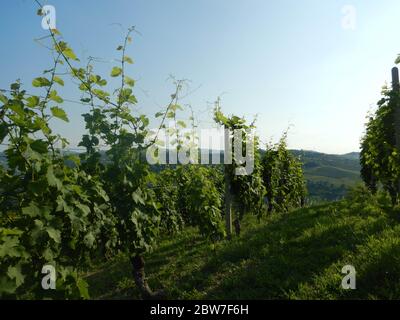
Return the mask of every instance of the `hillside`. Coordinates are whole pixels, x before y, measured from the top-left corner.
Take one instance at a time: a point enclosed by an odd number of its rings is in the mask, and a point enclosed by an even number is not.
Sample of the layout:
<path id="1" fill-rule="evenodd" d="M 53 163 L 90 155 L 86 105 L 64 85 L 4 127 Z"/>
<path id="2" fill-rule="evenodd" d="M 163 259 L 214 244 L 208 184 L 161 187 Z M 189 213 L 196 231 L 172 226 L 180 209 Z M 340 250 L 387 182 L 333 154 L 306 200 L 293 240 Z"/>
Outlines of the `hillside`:
<path id="1" fill-rule="evenodd" d="M 359 171 L 360 173 L 359 154 L 360 153 L 354 152 L 342 155 L 334 155 L 321 153 L 313 151 L 297 150 L 291 150 L 294 155 L 300 158 L 303 164 L 303 168 L 307 182 L 307 186 L 309 193 L 310 200 L 325 201 L 329 201 L 341 199 L 345 196 L 349 188 L 361 181 Z"/>
<path id="2" fill-rule="evenodd" d="M 389 209 L 389 200 L 384 197 L 369 199 L 363 191 L 348 200 L 297 210 L 288 214 L 275 214 L 268 217 L 260 224 L 250 217 L 246 220 L 243 234 L 229 242 L 213 244 L 204 240 L 197 233 L 190 229 L 178 237 L 166 237 L 152 254 L 147 255 L 147 274 L 152 287 L 165 289 L 169 298 L 186 299 L 340 299 L 348 298 L 363 299 L 391 299 L 400 297 L 400 227 L 398 213 Z M 139 294 L 132 280 L 130 266 L 126 258 L 120 257 L 96 269 L 88 278 L 93 297 L 99 299 L 124 299 L 139 298 Z M 344 265 L 353 265 L 357 271 L 356 290 L 342 290 L 341 281 L 344 276 L 340 271 Z"/>

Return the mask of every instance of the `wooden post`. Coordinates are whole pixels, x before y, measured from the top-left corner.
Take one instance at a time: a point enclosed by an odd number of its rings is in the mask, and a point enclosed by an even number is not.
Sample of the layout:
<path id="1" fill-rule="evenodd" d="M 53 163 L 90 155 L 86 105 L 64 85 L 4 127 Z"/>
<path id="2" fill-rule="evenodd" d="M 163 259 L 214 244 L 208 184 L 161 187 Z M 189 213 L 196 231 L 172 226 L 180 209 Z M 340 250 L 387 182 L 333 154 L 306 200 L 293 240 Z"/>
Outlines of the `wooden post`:
<path id="1" fill-rule="evenodd" d="M 397 67 L 393 67 L 392 70 L 392 87 L 394 90 L 399 89 L 399 71 Z"/>
<path id="2" fill-rule="evenodd" d="M 224 133 L 225 142 L 224 149 L 224 163 L 225 171 L 224 169 L 225 187 L 225 215 L 226 231 L 228 240 L 230 240 L 232 236 L 232 214 L 231 210 L 232 204 L 231 185 L 230 174 L 228 170 L 228 166 L 232 166 L 232 153 L 231 155 L 232 149 L 230 135 L 230 130 L 227 128 L 225 128 Z"/>
<path id="3" fill-rule="evenodd" d="M 395 138 L 397 153 L 400 153 L 400 105 L 396 105 L 395 108 L 394 120 L 395 132 Z M 393 67 L 395 68 L 392 68 L 392 87 L 393 91 L 397 94 L 396 101 L 398 98 L 399 93 L 400 89 L 399 76 L 399 71 L 397 67 Z M 400 178 L 397 183 L 397 197 L 400 193 Z"/>
<path id="4" fill-rule="evenodd" d="M 231 203 L 232 201 L 230 189 L 230 179 L 228 175 L 229 174 L 225 174 L 225 215 L 226 231 L 228 240 L 230 240 L 232 236 L 232 220 Z"/>

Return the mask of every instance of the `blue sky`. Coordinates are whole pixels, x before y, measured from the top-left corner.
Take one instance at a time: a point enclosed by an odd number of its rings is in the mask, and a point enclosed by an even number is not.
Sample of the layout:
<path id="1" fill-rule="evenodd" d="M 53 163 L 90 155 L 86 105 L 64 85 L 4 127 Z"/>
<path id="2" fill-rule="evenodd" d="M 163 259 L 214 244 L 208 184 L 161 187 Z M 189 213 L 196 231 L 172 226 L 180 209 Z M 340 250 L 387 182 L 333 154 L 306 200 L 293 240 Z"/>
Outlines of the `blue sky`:
<path id="1" fill-rule="evenodd" d="M 397 30 L 400 13 L 400 0 L 375 1 L 369 0 L 283 0 L 277 1 L 255 0 L 86 0 L 42 1 L 56 7 L 57 27 L 82 61 L 89 56 L 101 57 L 104 62 L 96 64 L 96 71 L 107 76 L 119 55 L 115 49 L 121 42 L 127 27 L 135 25 L 142 35 L 136 35 L 128 53 L 136 62 L 127 72 L 137 80 L 136 92 L 140 110 L 147 114 L 153 114 L 166 104 L 173 87 L 168 79 L 169 75 L 190 80 L 189 94 L 182 103 L 192 105 L 202 127 L 211 126 L 211 102 L 221 95 L 223 109 L 226 113 L 246 116 L 249 120 L 258 113 L 258 131 L 263 141 L 277 140 L 290 125 L 289 147 L 332 153 L 344 153 L 358 150 L 366 115 L 376 104 L 383 84 L 390 81 L 390 70 L 400 49 Z M 33 0 L 3 0 L 0 23 L 1 49 L 0 88 L 5 88 L 18 77 L 29 89 L 31 80 L 52 64 L 49 52 L 33 40 L 47 34 L 41 27 L 41 18 L 36 15 L 36 6 Z M 86 107 L 64 102 L 71 123 L 54 122 L 55 128 L 69 139 L 72 146 L 76 146 L 85 129 L 81 116 Z M 342 28 L 343 13 L 342 9 L 345 5 L 352 5 L 356 11 L 355 30 Z M 78 92 L 67 86 L 62 92 L 63 97 L 79 101 Z"/>

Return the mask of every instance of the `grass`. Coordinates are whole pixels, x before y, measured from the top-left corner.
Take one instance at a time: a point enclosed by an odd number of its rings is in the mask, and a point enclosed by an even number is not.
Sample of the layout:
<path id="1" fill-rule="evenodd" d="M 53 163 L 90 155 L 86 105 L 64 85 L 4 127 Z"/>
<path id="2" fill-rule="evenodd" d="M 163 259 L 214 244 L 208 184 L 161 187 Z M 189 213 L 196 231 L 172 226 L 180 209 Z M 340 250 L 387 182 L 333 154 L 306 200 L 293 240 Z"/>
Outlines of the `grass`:
<path id="1" fill-rule="evenodd" d="M 399 210 L 388 207 L 388 199 L 382 196 L 371 198 L 360 192 L 350 199 L 338 202 L 296 210 L 285 214 L 273 214 L 259 222 L 253 217 L 247 217 L 244 222 L 242 235 L 229 242 L 225 241 L 214 244 L 203 239 L 195 229 L 188 229 L 180 235 L 163 239 L 154 252 L 146 256 L 146 271 L 151 288 L 163 288 L 170 299 L 365 299 L 400 298 L 400 231 Z M 125 257 L 121 256 L 98 267 L 88 277 L 92 299 L 139 299 L 140 295 L 133 282 L 129 262 Z M 342 267 L 349 264 L 353 265 L 357 272 L 357 290 L 345 290 L 341 288 L 341 281 L 344 276 L 341 272 Z"/>
<path id="2" fill-rule="evenodd" d="M 360 180 L 360 176 L 359 172 L 348 170 L 330 166 L 322 166 L 314 168 L 307 170 L 307 174 L 311 176 L 321 176 L 330 178 L 341 179 L 347 179 L 351 181 L 358 181 Z"/>
<path id="3" fill-rule="evenodd" d="M 324 175 L 318 175 L 307 173 L 306 172 L 305 177 L 307 181 L 316 182 L 326 182 L 329 184 L 333 185 L 334 187 L 338 187 L 343 185 L 349 188 L 353 187 L 356 185 L 361 182 L 361 178 L 359 176 L 347 177 L 331 177 Z"/>

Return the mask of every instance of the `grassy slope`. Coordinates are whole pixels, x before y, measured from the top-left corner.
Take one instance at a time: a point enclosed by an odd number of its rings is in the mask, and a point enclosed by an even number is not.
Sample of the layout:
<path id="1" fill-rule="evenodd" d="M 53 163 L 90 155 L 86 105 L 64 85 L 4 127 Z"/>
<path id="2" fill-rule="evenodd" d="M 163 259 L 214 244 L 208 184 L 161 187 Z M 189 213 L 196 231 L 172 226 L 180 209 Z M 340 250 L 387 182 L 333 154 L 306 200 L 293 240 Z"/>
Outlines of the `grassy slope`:
<path id="1" fill-rule="evenodd" d="M 384 204 L 365 199 L 354 199 L 299 210 L 286 214 L 273 214 L 259 223 L 253 218 L 249 218 L 245 221 L 243 234 L 230 242 L 224 242 L 214 245 L 204 240 L 193 230 L 188 230 L 183 234 L 163 240 L 158 248 L 147 257 L 147 272 L 152 288 L 165 288 L 170 298 L 185 299 L 205 298 L 210 299 L 307 299 L 380 298 L 400 298 L 400 224 L 395 217 L 400 215 L 387 208 Z M 130 267 L 126 259 L 121 257 L 98 268 L 96 272 L 88 277 L 93 298 L 113 299 L 140 298 L 130 275 Z M 341 268 L 348 263 L 357 269 L 357 290 L 341 290 Z"/>
<path id="2" fill-rule="evenodd" d="M 355 152 L 353 153 L 342 155 L 338 155 L 326 154 L 312 151 L 298 150 L 290 150 L 293 154 L 301 159 L 309 193 L 309 200 L 315 202 L 341 200 L 346 194 L 348 189 L 361 182 L 360 173 L 359 154 Z"/>
<path id="3" fill-rule="evenodd" d="M 320 167 L 308 169 L 305 174 L 307 178 L 317 177 L 321 179 L 322 177 L 326 177 L 328 181 L 334 183 L 332 184 L 340 184 L 338 183 L 350 184 L 355 182 L 360 181 L 360 176 L 359 172 L 355 172 L 350 170 L 343 169 L 330 166 L 320 166 Z M 330 177 L 333 181 L 330 181 L 329 179 Z M 333 180 L 336 179 L 336 183 Z"/>

